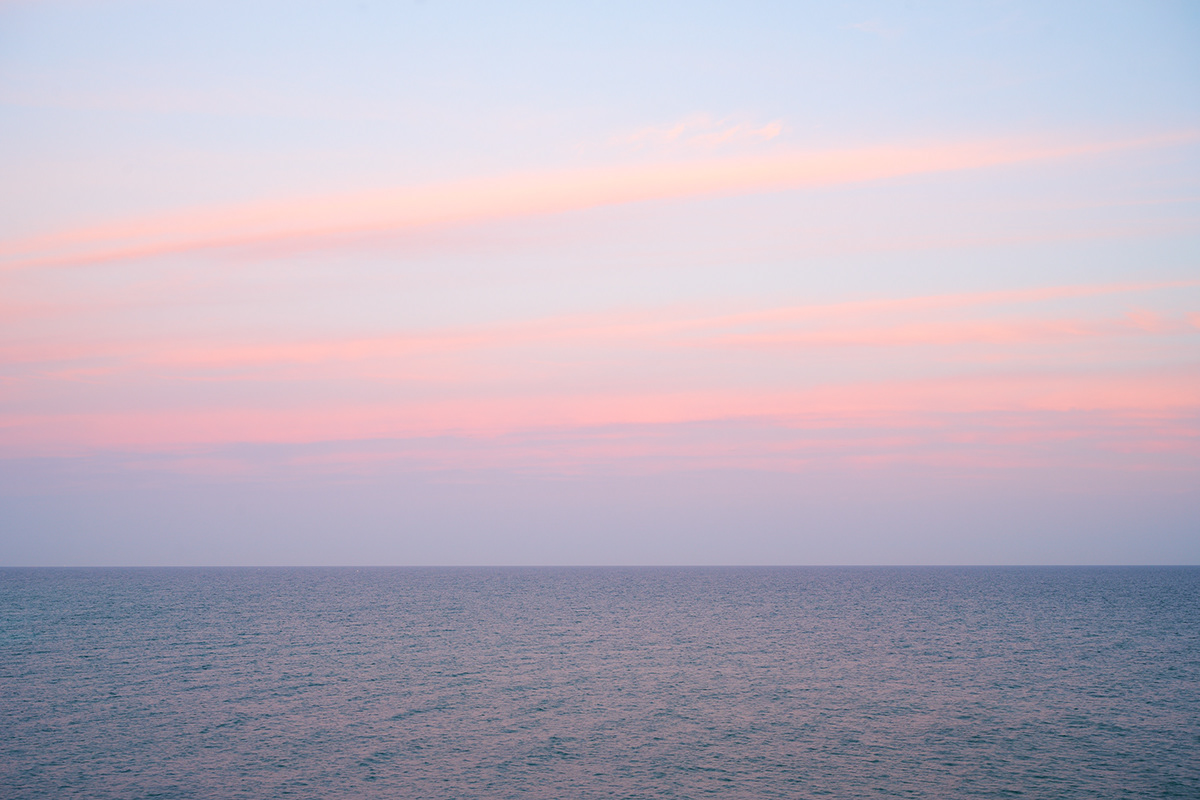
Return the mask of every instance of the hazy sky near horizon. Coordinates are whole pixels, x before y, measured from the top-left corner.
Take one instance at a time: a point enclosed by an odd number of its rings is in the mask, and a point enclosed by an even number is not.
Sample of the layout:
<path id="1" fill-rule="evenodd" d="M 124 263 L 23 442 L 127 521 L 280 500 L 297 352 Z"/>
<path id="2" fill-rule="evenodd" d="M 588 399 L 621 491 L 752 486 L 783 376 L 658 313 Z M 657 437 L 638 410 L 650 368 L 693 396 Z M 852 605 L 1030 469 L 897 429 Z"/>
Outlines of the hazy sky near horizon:
<path id="1" fill-rule="evenodd" d="M 1200 7 L 1193 3 L 591 3 L 36 2 L 0 1 L 0 564 L 571 564 L 1200 563 Z"/>

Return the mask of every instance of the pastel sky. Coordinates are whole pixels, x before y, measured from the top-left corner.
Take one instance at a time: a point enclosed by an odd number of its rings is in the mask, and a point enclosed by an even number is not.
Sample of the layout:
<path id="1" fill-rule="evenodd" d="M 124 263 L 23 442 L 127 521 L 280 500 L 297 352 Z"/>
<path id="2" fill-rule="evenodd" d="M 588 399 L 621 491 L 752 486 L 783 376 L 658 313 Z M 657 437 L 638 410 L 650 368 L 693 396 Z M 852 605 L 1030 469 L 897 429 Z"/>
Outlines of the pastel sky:
<path id="1" fill-rule="evenodd" d="M 1200 5 L 1191 2 L 709 3 L 236 2 L 0 1 L 0 564 L 851 564 L 1200 563 Z"/>

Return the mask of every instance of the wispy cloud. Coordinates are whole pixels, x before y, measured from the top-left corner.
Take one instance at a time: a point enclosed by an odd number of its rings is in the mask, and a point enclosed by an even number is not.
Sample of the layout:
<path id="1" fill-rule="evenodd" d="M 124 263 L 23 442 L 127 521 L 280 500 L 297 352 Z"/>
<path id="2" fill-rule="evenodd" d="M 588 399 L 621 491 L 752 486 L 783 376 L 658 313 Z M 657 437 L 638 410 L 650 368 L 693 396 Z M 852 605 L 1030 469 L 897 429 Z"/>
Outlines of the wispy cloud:
<path id="1" fill-rule="evenodd" d="M 793 189 L 808 189 L 919 175 L 1088 156 L 1128 149 L 1162 146 L 1198 138 L 1196 131 L 1144 139 L 1079 143 L 973 141 L 838 150 L 781 152 L 767 155 L 715 158 L 512 175 L 348 194 L 337 194 L 204 209 L 119 222 L 0 242 L 0 270 L 92 265 L 228 248 L 273 246 L 312 247 L 364 236 L 441 226 L 458 226 L 653 200 L 734 195 Z"/>
<path id="2" fill-rule="evenodd" d="M 1198 315 L 1174 316 L 1144 308 L 1118 313 L 1065 316 L 1036 308 L 1053 302 L 1130 295 L 1144 303 L 1147 295 L 1200 287 L 1198 280 L 1136 283 L 1104 283 L 874 299 L 824 304 L 778 306 L 727 313 L 705 313 L 689 306 L 627 309 L 532 318 L 503 324 L 422 329 L 376 336 L 270 339 L 224 343 L 210 339 L 199 342 L 168 337 L 52 342 L 10 343 L 0 346 L 0 364 L 58 364 L 102 358 L 131 366 L 230 369 L 298 364 L 325 365 L 337 362 L 356 363 L 528 348 L 596 346 L 666 351 L 677 348 L 750 347 L 875 347 L 1040 342 L 1147 334 L 1192 334 Z M 110 367 L 63 367 L 63 375 L 98 375 Z"/>
<path id="3" fill-rule="evenodd" d="M 183 408 L 148 411 L 92 411 L 62 414 L 0 415 L 4 457 L 85 455 L 96 451 L 185 452 L 240 443 L 295 444 L 415 437 L 430 439 L 426 448 L 461 466 L 474 464 L 431 439 L 445 437 L 498 444 L 499 458 L 514 458 L 498 439 L 531 443 L 545 460 L 577 458 L 582 450 L 570 441 L 596 430 L 635 426 L 620 448 L 592 444 L 592 461 L 621 461 L 623 449 L 654 453 L 665 430 L 673 426 L 756 424 L 791 433 L 764 437 L 736 437 L 737 448 L 731 454 L 729 441 L 712 448 L 706 466 L 779 456 L 781 449 L 800 456 L 860 456 L 884 448 L 903 461 L 928 455 L 908 443 L 937 439 L 956 448 L 1069 440 L 1052 423 L 1062 415 L 1085 415 L 1105 420 L 1105 439 L 1130 444 L 1171 440 L 1177 428 L 1188 434 L 1188 453 L 1200 454 L 1194 419 L 1200 403 L 1200 376 L 1167 371 L 1124 370 L 1100 374 L 1077 372 L 1052 375 L 1033 373 L 833 384 L 807 390 L 773 391 L 724 390 L 663 393 L 547 394 L 382 404 L 322 403 L 267 409 L 239 407 Z M 841 448 L 825 434 L 815 443 L 802 431 L 843 431 Z M 682 458 L 699 438 L 692 434 L 676 446 Z M 986 435 L 963 431 L 986 423 Z"/>
<path id="4" fill-rule="evenodd" d="M 242 442 L 303 443 L 395 437 L 495 437 L 621 425 L 657 426 L 758 419 L 805 427 L 880 427 L 879 437 L 916 435 L 922 415 L 1095 412 L 1179 417 L 1200 410 L 1200 374 L 1176 359 L 1160 367 L 1111 357 L 1112 343 L 1172 335 L 1184 354 L 1199 331 L 1179 312 L 1163 311 L 1156 302 L 1200 281 L 1136 284 L 1090 284 L 766 308 L 716 314 L 680 307 L 557 316 L 493 326 L 426 329 L 373 337 L 306 339 L 260 337 L 240 342 L 155 338 L 5 345 L 0 362 L 14 377 L 0 415 L 0 455 L 85 453 L 100 449 L 156 451 Z M 857 376 L 840 371 L 782 377 L 780 354 L 802 349 L 824 360 L 841 360 L 846 348 L 903 350 L 961 348 L 955 369 L 946 370 L 952 359 L 926 359 L 916 372 L 880 377 L 877 367 Z M 772 458 L 770 445 L 749 440 L 738 446 L 746 464 Z M 1028 357 L 1051 345 L 1070 344 L 1050 371 Z M 989 347 L 1012 356 L 1003 368 L 982 366 Z M 1099 366 L 1079 359 L 1093 351 L 1109 353 Z M 212 393 L 179 390 L 211 380 Z M 38 398 L 57 395 L 56 410 L 44 409 Z M 682 358 L 697 368 L 688 373 L 675 371 Z M 738 353 L 758 350 L 763 357 L 754 363 Z M 629 453 L 653 443 L 628 441 Z M 885 457 L 849 449 L 857 457 Z"/>
<path id="5" fill-rule="evenodd" d="M 722 145 L 767 142 L 777 137 L 783 132 L 783 122 L 778 120 L 759 124 L 727 118 L 716 119 L 706 114 L 697 114 L 669 124 L 648 126 L 629 133 L 613 137 L 610 141 L 612 145 L 636 148 L 663 147 L 684 147 L 710 149 Z"/>
<path id="6" fill-rule="evenodd" d="M 903 29 L 886 24 L 882 19 L 876 17 L 864 21 L 847 25 L 847 28 L 880 37 L 886 39 L 893 39 L 903 34 Z"/>
<path id="7" fill-rule="evenodd" d="M 898 465 L 949 468 L 994 474 L 999 470 L 1042 468 L 1082 470 L 1115 453 L 1128 457 L 1125 469 L 1175 470 L 1200 454 L 1200 428 L 1184 416 L 1167 414 L 1150 417 L 1110 411 L 1022 411 L 981 415 L 934 410 L 922 413 L 868 418 L 810 416 L 800 421 L 764 418 L 695 422 L 540 428 L 486 436 L 404 437 L 255 446 L 250 454 L 241 446 L 189 446 L 174 452 L 125 456 L 128 467 L 243 479 L 260 474 L 328 474 L 366 476 L 394 471 L 451 472 L 500 470 L 562 475 L 607 472 L 646 474 L 695 470 L 740 469 L 797 472 L 846 468 L 857 471 Z"/>

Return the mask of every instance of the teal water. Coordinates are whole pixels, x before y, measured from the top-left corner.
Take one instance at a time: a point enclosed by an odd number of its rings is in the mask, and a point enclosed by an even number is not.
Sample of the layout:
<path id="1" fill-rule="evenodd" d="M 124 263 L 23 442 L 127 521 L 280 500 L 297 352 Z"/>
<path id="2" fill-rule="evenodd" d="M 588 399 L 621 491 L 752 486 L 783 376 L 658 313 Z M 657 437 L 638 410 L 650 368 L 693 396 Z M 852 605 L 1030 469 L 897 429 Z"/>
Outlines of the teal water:
<path id="1" fill-rule="evenodd" d="M 479 797 L 483 798 L 788 797 L 1200 797 L 1200 568 L 916 568 L 348 569 L 0 569 L 0 796 L 27 798 Z"/>

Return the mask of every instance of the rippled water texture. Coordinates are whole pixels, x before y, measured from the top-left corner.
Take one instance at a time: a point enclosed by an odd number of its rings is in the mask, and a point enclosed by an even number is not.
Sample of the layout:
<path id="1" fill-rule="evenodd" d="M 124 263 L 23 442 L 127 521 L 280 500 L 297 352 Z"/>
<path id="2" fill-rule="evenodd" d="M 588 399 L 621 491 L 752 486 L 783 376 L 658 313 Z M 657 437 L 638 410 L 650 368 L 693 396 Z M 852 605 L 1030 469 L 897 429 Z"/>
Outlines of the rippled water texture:
<path id="1" fill-rule="evenodd" d="M 1152 568 L 460 569 L 0 570 L 0 794 L 13 797 L 486 797 L 491 798 L 720 797 L 1200 797 L 1200 568 Z"/>

